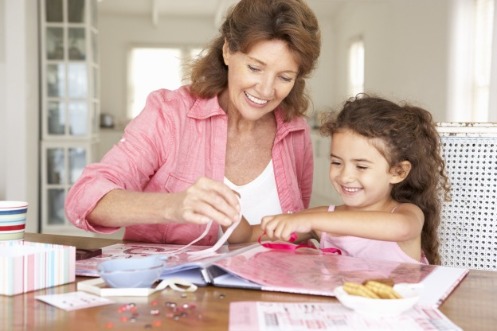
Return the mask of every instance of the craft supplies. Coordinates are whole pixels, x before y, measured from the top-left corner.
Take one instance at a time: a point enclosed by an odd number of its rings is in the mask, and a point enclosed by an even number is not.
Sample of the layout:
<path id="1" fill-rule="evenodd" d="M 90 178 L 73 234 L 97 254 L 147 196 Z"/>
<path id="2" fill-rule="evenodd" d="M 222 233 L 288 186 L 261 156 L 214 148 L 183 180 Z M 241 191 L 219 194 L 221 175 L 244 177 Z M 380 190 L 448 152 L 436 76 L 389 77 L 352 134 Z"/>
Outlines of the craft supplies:
<path id="1" fill-rule="evenodd" d="M 115 259 L 102 262 L 98 266 L 98 273 L 110 287 L 121 288 L 148 288 L 161 277 L 160 276 L 164 267 L 164 262 L 160 257 L 156 255 L 145 257 L 132 258 L 124 259 Z"/>

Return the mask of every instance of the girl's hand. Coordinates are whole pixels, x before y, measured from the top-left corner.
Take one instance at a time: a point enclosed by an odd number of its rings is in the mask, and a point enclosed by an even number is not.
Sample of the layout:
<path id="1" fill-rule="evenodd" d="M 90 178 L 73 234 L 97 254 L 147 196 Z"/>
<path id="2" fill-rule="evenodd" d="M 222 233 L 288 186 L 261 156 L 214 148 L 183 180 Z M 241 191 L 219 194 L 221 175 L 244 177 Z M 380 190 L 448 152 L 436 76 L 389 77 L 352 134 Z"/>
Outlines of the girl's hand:
<path id="1" fill-rule="evenodd" d="M 311 221 L 307 217 L 306 219 L 305 213 L 298 213 L 294 214 L 283 214 L 263 217 L 261 224 L 262 229 L 268 237 L 272 240 L 280 240 L 289 241 L 292 233 L 307 233 L 312 231 Z"/>
<path id="2" fill-rule="evenodd" d="M 186 223 L 205 224 L 212 220 L 222 226 L 226 227 L 239 220 L 241 207 L 236 193 L 223 183 L 207 178 L 201 177 L 191 186 L 185 191 L 174 194 L 173 208 L 171 218 Z"/>

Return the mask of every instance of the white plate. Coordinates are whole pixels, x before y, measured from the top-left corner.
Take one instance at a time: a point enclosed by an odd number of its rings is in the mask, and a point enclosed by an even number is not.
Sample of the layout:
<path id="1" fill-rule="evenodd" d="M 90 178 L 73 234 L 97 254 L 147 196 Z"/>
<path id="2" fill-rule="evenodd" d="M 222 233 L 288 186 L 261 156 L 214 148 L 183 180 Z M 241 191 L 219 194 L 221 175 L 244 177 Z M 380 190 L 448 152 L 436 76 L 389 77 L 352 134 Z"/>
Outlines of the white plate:
<path id="1" fill-rule="evenodd" d="M 400 299 L 373 299 L 349 294 L 344 290 L 342 286 L 337 287 L 334 292 L 336 297 L 343 305 L 364 315 L 373 316 L 396 316 L 413 307 L 420 298 L 420 292 L 423 286 L 419 284 L 402 284 L 395 284 L 394 289 L 403 297 Z"/>

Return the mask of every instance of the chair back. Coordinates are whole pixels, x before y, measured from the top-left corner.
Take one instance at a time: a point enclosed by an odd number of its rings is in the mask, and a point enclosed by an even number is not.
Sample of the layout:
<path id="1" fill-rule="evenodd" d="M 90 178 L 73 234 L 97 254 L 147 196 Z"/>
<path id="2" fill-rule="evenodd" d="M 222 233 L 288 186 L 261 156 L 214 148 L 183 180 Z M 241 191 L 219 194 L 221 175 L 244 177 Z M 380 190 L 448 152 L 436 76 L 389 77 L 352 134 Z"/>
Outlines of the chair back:
<path id="1" fill-rule="evenodd" d="M 442 265 L 484 270 L 497 270 L 497 213 L 496 209 L 497 197 L 497 123 L 438 123 L 437 128 L 440 135 L 442 152 L 452 189 L 451 193 L 452 202 L 443 202 L 441 224 L 439 229 L 440 245 L 440 252 Z"/>

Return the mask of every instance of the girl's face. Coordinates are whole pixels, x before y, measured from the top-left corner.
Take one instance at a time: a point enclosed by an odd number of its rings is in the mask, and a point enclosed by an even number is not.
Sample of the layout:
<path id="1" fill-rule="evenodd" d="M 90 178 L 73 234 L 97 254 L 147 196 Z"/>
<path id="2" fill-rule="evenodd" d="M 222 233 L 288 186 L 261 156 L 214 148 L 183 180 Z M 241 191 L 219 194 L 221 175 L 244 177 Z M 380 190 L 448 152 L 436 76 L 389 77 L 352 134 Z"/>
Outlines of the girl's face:
<path id="1" fill-rule="evenodd" d="M 379 210 L 392 200 L 390 194 L 393 184 L 398 182 L 397 177 L 389 171 L 390 167 L 387 161 L 371 142 L 371 140 L 352 131 L 348 130 L 343 130 L 332 135 L 331 146 L 330 179 L 332 184 L 336 190 L 341 196 L 344 204 L 355 209 L 366 210 Z M 375 145 L 382 144 L 382 141 L 377 139 Z"/>
<path id="2" fill-rule="evenodd" d="M 254 121 L 273 111 L 291 91 L 297 78 L 299 66 L 294 57 L 288 48 L 286 43 L 280 40 L 270 40 L 256 43 L 247 54 L 239 52 L 231 53 L 226 42 L 223 48 L 223 55 L 225 63 L 228 67 L 228 86 L 229 102 L 226 111 L 237 110 L 243 118 Z"/>

